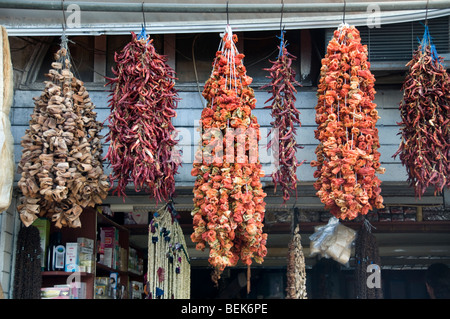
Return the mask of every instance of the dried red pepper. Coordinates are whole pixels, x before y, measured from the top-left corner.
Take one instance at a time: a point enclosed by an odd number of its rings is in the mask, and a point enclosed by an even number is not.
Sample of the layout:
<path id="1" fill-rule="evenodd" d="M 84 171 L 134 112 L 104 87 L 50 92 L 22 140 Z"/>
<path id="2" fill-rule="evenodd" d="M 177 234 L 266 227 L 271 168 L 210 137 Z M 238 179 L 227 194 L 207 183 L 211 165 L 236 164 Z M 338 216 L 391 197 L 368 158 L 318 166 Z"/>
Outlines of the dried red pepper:
<path id="1" fill-rule="evenodd" d="M 431 42 L 428 27 L 426 27 L 424 36 L 418 49 L 414 51 L 412 60 L 407 64 L 409 71 L 403 84 L 403 98 L 399 106 L 401 118 L 400 127 L 401 142 L 398 151 L 393 155 L 394 159 L 397 155 L 407 170 L 409 184 L 414 189 L 416 196 L 420 198 L 424 194 L 428 187 L 434 187 L 435 195 L 443 191 L 444 187 L 450 187 L 450 100 L 449 79 L 446 70 L 441 63 L 443 59 L 438 56 L 434 46 Z"/>
<path id="2" fill-rule="evenodd" d="M 194 231 L 191 235 L 191 239 L 196 245 L 196 249 L 203 250 L 209 246 L 209 262 L 215 269 L 213 278 L 215 282 L 226 267 L 235 266 L 240 258 L 248 267 L 254 260 L 261 264 L 267 252 L 266 247 L 267 234 L 262 231 L 265 211 L 264 194 L 260 180 L 263 174 L 258 156 L 258 142 L 260 138 L 259 125 L 255 116 L 250 113 L 255 107 L 256 102 L 253 89 L 249 86 L 253 79 L 246 75 L 246 69 L 242 62 L 244 55 L 238 53 L 236 48 L 237 36 L 232 34 L 231 28 L 227 27 L 220 50 L 216 52 L 211 76 L 205 83 L 203 95 L 208 105 L 203 109 L 201 117 L 201 144 L 196 153 L 191 175 L 196 177 L 194 188 L 194 208 L 192 212 Z"/>
<path id="3" fill-rule="evenodd" d="M 381 182 L 376 175 L 384 173 L 384 168 L 380 168 L 380 154 L 377 150 L 380 146 L 376 124 L 379 117 L 374 100 L 375 93 L 374 85 L 375 79 L 370 70 L 370 64 L 367 57 L 367 47 L 361 44 L 360 32 L 354 27 L 343 24 L 336 30 L 328 45 L 326 55 L 322 62 L 320 82 L 318 86 L 318 103 L 315 108 L 318 127 L 315 131 L 315 137 L 320 141 L 316 150 L 317 160 L 311 162 L 311 166 L 316 167 L 314 175 L 317 180 L 314 184 L 318 196 L 334 216 L 341 219 L 353 219 L 360 214 L 364 215 L 374 208 L 383 208 L 383 199 L 381 195 Z"/>
<path id="4" fill-rule="evenodd" d="M 271 72 L 268 77 L 272 81 L 261 88 L 270 88 L 269 92 L 271 96 L 265 103 L 271 102 L 270 106 L 264 107 L 270 109 L 273 119 L 269 135 L 272 135 L 272 139 L 267 146 L 269 150 L 271 148 L 277 158 L 276 170 L 271 175 L 274 186 L 274 191 L 277 191 L 277 185 L 281 185 L 284 203 L 289 200 L 293 192 L 297 198 L 297 169 L 304 162 L 299 162 L 296 157 L 297 149 L 302 148 L 296 141 L 296 128 L 301 126 L 300 115 L 299 111 L 295 106 L 296 99 L 295 95 L 297 91 L 294 85 L 301 86 L 295 79 L 296 72 L 292 67 L 292 62 L 297 58 L 288 52 L 284 39 L 281 36 L 280 53 L 276 61 L 271 61 L 272 67 L 264 70 Z"/>
<path id="5" fill-rule="evenodd" d="M 145 191 L 149 193 L 158 201 L 167 200 L 171 198 L 175 191 L 175 176 L 181 163 L 179 153 L 176 149 L 176 131 L 171 121 L 176 115 L 177 104 L 179 99 L 175 84 L 175 71 L 166 63 L 168 58 L 157 53 L 153 45 L 153 41 L 145 33 L 138 36 L 132 32 L 132 40 L 125 46 L 121 52 L 115 54 L 116 68 L 112 70 L 116 78 L 108 78 L 108 85 L 112 85 L 112 92 L 109 104 L 111 112 L 108 118 L 109 124 L 109 130 L 106 141 L 110 142 L 106 158 L 110 163 L 112 170 L 110 177 L 111 185 L 117 180 L 117 186 L 113 192 L 122 197 L 126 197 L 126 188 L 129 183 L 133 183 L 136 191 Z"/>

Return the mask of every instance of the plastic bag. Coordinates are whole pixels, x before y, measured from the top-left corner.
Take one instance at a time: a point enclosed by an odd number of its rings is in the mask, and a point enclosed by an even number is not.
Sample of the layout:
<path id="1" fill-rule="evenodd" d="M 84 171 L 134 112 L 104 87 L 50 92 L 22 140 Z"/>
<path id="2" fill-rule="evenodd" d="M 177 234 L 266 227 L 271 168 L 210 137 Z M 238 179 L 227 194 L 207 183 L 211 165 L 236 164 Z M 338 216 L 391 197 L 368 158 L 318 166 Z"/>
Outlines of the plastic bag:
<path id="1" fill-rule="evenodd" d="M 351 253 L 351 246 L 356 237 L 356 231 L 339 223 L 339 219 L 333 216 L 331 217 L 326 225 L 316 227 L 314 233 L 309 237 L 310 241 L 310 256 L 312 257 L 318 255 L 327 258 L 331 258 L 344 265 L 349 261 Z"/>
<path id="2" fill-rule="evenodd" d="M 9 114 L 13 99 L 13 73 L 9 47 L 9 42 L 7 33 L 5 28 L 0 25 L 0 213 L 8 208 L 11 203 L 13 187 L 15 166 L 14 159 L 14 141 L 11 131 L 11 127 L 9 119 Z"/>

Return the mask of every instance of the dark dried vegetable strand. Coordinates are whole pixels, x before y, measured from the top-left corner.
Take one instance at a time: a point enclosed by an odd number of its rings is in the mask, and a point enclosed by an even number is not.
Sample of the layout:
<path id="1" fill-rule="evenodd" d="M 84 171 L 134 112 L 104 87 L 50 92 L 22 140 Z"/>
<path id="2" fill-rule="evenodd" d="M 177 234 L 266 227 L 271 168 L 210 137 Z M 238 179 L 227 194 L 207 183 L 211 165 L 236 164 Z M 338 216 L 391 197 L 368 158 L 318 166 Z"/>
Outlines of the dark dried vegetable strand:
<path id="1" fill-rule="evenodd" d="M 110 176 L 111 185 L 116 181 L 117 185 L 112 193 L 125 198 L 128 183 L 133 183 L 136 192 L 145 191 L 158 201 L 167 201 L 172 197 L 175 191 L 175 177 L 181 164 L 179 151 L 176 150 L 176 131 L 171 120 L 177 115 L 175 110 L 179 99 L 175 84 L 175 71 L 166 63 L 167 57 L 158 54 L 153 45 L 153 39 L 149 39 L 145 34 L 140 38 L 132 32 L 132 40 L 125 46 L 121 52 L 115 54 L 116 68 L 112 70 L 116 78 L 108 78 L 109 83 L 113 88 L 109 104 L 111 112 L 108 118 L 109 124 L 109 131 L 106 141 L 110 142 L 106 158 L 109 162 L 112 169 Z"/>

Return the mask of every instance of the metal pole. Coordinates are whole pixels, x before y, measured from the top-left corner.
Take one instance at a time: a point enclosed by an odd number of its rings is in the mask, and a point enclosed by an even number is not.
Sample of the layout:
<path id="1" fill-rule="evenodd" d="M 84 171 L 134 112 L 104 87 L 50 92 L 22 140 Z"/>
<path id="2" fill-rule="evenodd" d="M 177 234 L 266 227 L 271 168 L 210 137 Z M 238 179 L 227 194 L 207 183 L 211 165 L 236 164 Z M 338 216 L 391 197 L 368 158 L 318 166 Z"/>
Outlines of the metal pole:
<path id="1" fill-rule="evenodd" d="M 62 4 L 61 1 L 0 0 L 0 8 L 7 9 L 53 10 L 57 10 L 66 9 L 69 5 L 74 4 L 78 5 L 82 11 L 126 12 L 140 12 L 173 13 L 227 13 L 227 5 L 214 3 L 208 4 L 187 4 L 165 3 L 123 3 L 64 1 Z M 388 2 L 365 2 L 347 3 L 345 8 L 346 12 L 366 12 L 369 5 L 376 5 L 383 11 L 420 10 L 425 10 L 427 6 L 427 1 L 390 1 Z M 318 12 L 341 12 L 344 8 L 344 2 L 340 3 L 306 3 L 284 4 L 283 9 L 283 13 Z M 228 13 L 279 13 L 283 4 L 252 4 L 228 4 Z M 436 0 L 428 3 L 428 9 L 446 9 L 450 8 L 450 0 Z"/>

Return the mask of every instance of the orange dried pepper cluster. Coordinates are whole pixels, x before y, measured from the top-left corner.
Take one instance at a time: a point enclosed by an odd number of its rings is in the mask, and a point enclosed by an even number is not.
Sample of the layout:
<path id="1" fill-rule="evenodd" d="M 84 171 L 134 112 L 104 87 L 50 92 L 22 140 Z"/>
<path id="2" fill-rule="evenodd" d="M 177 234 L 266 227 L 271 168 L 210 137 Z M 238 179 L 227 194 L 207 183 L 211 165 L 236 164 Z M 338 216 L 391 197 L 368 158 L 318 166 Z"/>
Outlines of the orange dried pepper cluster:
<path id="1" fill-rule="evenodd" d="M 267 252 L 266 247 L 267 234 L 262 232 L 265 210 L 264 193 L 260 179 L 264 175 L 258 157 L 258 142 L 260 138 L 259 125 L 255 116 L 251 114 L 256 102 L 253 89 L 249 87 L 253 79 L 246 75 L 246 69 L 242 62 L 244 55 L 238 53 L 236 47 L 237 37 L 228 27 L 214 61 L 211 77 L 205 83 L 203 95 L 208 102 L 201 115 L 201 144 L 196 153 L 191 175 L 196 177 L 194 188 L 193 231 L 191 238 L 199 251 L 209 246 L 209 260 L 219 278 L 222 271 L 229 266 L 235 266 L 240 259 L 245 265 L 251 265 L 252 259 L 261 264 Z"/>
<path id="2" fill-rule="evenodd" d="M 328 44 L 326 56 L 322 60 L 320 84 L 318 86 L 318 102 L 315 108 L 317 128 L 314 137 L 320 141 L 316 149 L 317 160 L 311 162 L 311 166 L 316 167 L 314 175 L 317 179 L 314 186 L 321 201 L 330 212 L 338 218 L 352 220 L 360 214 L 365 215 L 373 208 L 383 208 L 383 199 L 381 195 L 380 181 L 376 174 L 383 174 L 385 169 L 380 167 L 380 154 L 377 150 L 380 146 L 378 135 L 378 130 L 375 126 L 379 118 L 375 103 L 373 103 L 375 92 L 374 85 L 375 79 L 370 70 L 367 54 L 367 47 L 361 44 L 359 31 L 353 26 L 342 24 L 334 33 L 333 37 Z"/>

